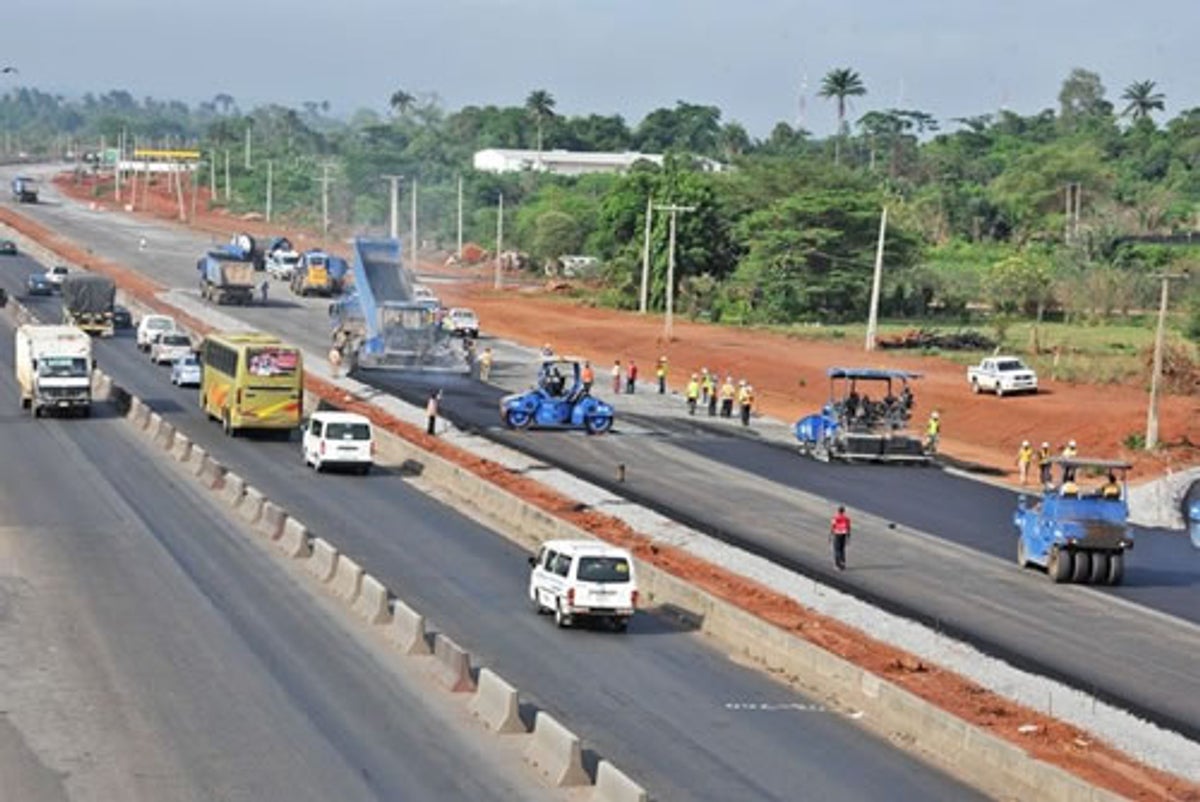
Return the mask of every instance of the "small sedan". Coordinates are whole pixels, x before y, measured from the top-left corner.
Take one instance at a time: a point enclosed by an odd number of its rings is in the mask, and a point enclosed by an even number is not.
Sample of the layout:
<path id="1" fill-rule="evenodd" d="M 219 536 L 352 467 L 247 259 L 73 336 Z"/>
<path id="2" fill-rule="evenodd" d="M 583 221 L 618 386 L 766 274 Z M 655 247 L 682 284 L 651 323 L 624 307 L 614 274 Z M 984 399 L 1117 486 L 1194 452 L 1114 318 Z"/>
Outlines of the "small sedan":
<path id="1" fill-rule="evenodd" d="M 8 239 L 0 240 L 0 255 L 5 255 L 16 256 L 18 252 L 17 244 L 13 241 Z"/>
<path id="2" fill-rule="evenodd" d="M 55 290 L 60 290 L 64 280 L 69 272 L 67 266 L 58 265 L 52 267 L 46 271 L 45 276 L 46 280 L 52 285 Z"/>
<path id="3" fill-rule="evenodd" d="M 151 347 L 150 354 L 151 361 L 156 364 L 172 363 L 178 359 L 185 357 L 193 353 L 191 338 L 186 334 L 175 332 L 169 332 L 161 335 L 156 339 Z"/>
<path id="4" fill-rule="evenodd" d="M 180 387 L 188 386 L 197 387 L 201 384 L 202 374 L 200 361 L 196 354 L 192 353 L 177 359 L 172 363 L 171 376 L 171 383 Z"/>
<path id="5" fill-rule="evenodd" d="M 119 305 L 115 305 L 113 309 L 113 320 L 114 328 L 119 329 L 127 329 L 132 328 L 132 316 L 130 312 L 126 307 Z"/>
<path id="6" fill-rule="evenodd" d="M 47 296 L 52 294 L 53 290 L 53 286 L 43 273 L 29 275 L 27 279 L 27 293 L 31 296 Z"/>

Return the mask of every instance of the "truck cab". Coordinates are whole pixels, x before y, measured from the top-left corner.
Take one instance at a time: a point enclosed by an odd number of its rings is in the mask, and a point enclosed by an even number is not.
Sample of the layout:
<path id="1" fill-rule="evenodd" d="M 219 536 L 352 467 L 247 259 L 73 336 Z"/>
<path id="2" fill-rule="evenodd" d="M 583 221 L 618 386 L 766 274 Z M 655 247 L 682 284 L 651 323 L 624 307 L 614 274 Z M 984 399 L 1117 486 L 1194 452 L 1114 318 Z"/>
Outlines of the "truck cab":
<path id="1" fill-rule="evenodd" d="M 29 409 L 35 418 L 53 412 L 86 416 L 90 413 L 91 399 L 91 380 L 93 367 L 91 338 L 84 331 L 72 326 L 26 324 L 19 327 L 16 333 L 15 360 L 16 375 L 20 391 L 22 409 Z"/>

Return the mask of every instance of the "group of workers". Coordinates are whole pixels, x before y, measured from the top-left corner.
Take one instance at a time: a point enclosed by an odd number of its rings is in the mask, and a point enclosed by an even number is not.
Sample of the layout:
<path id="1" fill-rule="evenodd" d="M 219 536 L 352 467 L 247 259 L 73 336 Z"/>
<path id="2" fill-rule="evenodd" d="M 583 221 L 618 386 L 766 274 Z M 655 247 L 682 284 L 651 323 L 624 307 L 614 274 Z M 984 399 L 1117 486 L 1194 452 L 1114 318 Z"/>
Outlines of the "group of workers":
<path id="1" fill-rule="evenodd" d="M 1049 441 L 1043 441 L 1035 451 L 1029 440 L 1024 440 L 1018 450 L 1016 461 L 1020 483 L 1023 487 L 1029 483 L 1032 473 L 1032 469 L 1036 468 L 1039 480 L 1044 489 L 1053 486 L 1052 470 L 1055 456 Z M 1059 459 L 1068 461 L 1062 463 L 1062 481 L 1060 491 L 1064 497 L 1079 497 L 1080 491 L 1077 482 L 1077 466 L 1068 462 L 1079 454 L 1076 441 L 1072 439 L 1065 444 L 1057 455 Z M 1122 490 L 1114 472 L 1107 472 L 1106 480 L 1095 492 L 1101 498 L 1116 499 L 1120 498 Z"/>
<path id="2" fill-rule="evenodd" d="M 743 426 L 749 426 L 755 400 L 754 389 L 744 378 L 735 384 L 733 375 L 727 373 L 723 381 L 719 381 L 719 371 L 709 371 L 705 366 L 700 372 L 691 374 L 684 393 L 689 415 L 695 415 L 697 406 L 707 409 L 708 417 L 732 418 L 735 404 L 739 412 L 739 418 Z M 659 364 L 663 379 L 660 383 L 659 393 L 665 393 L 666 358 L 662 357 Z"/>

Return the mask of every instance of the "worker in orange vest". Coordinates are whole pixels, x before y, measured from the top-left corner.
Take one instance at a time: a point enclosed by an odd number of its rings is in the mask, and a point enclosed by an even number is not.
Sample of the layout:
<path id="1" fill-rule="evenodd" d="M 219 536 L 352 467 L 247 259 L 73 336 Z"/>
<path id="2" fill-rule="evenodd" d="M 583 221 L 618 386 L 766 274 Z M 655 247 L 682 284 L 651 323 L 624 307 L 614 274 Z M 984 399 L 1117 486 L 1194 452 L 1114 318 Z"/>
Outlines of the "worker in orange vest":
<path id="1" fill-rule="evenodd" d="M 595 381 L 595 372 L 589 361 L 586 360 L 581 370 L 581 381 L 584 393 L 589 393 Z"/>

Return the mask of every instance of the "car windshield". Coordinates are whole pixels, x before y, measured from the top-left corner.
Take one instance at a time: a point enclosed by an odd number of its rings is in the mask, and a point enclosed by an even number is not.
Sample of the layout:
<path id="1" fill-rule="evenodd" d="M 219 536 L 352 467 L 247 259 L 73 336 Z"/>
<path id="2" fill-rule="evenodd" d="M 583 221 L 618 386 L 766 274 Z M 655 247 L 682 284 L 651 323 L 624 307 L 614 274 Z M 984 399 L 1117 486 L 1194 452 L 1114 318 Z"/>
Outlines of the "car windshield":
<path id="1" fill-rule="evenodd" d="M 190 368 L 199 368 L 199 359 L 194 353 L 176 360 L 181 367 Z"/>
<path id="2" fill-rule="evenodd" d="M 68 268 L 60 266 L 55 266 L 50 272 L 56 275 L 64 275 L 68 273 Z"/>
<path id="3" fill-rule="evenodd" d="M 371 436 L 370 425 L 363 423 L 330 422 L 326 427 L 325 434 L 327 439 L 336 440 L 369 440 Z"/>
<path id="4" fill-rule="evenodd" d="M 190 345 L 190 340 L 187 335 L 175 334 L 168 334 L 162 336 L 159 341 L 161 344 L 169 346 L 186 346 Z"/>
<path id="5" fill-rule="evenodd" d="M 175 328 L 173 320 L 166 318 L 149 318 L 146 322 L 146 327 L 149 329 L 160 330 L 167 330 Z"/>
<path id="6" fill-rule="evenodd" d="M 630 569 L 628 561 L 622 557 L 580 557 L 577 573 L 577 578 L 582 581 L 601 583 L 624 583 L 630 581 Z"/>
<path id="7" fill-rule="evenodd" d="M 85 377 L 87 373 L 87 359 L 80 357 L 43 357 L 38 364 L 38 374 L 43 377 L 60 378 Z"/>
<path id="8" fill-rule="evenodd" d="M 1023 363 L 1018 360 L 1005 360 L 997 363 L 997 369 L 1001 371 L 1015 371 L 1024 369 Z"/>

